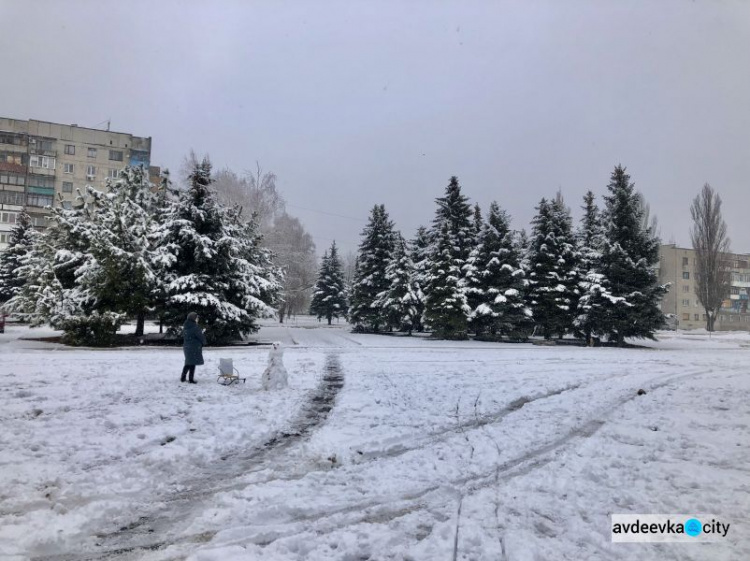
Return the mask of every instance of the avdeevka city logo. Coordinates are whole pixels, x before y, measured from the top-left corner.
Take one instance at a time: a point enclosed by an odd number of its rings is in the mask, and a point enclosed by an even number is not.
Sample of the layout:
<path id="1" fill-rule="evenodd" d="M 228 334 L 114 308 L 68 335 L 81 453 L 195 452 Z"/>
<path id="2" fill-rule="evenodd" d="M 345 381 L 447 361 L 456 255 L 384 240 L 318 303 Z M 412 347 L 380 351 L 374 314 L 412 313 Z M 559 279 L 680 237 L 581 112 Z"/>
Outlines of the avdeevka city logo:
<path id="1" fill-rule="evenodd" d="M 695 542 L 716 541 L 726 539 L 732 524 L 722 521 L 719 517 L 703 513 L 691 515 L 681 514 L 612 514 L 612 542 Z"/>
<path id="2" fill-rule="evenodd" d="M 701 534 L 703 526 L 700 520 L 695 518 L 691 518 L 685 522 L 684 527 L 685 533 L 691 536 L 695 537 Z"/>

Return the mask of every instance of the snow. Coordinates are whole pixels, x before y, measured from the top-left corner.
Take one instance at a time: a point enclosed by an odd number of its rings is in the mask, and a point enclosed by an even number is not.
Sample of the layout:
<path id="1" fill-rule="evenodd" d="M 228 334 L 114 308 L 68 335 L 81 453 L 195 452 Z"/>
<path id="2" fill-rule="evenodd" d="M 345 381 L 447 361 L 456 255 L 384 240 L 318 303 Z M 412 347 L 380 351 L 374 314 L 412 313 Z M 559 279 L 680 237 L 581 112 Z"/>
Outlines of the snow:
<path id="1" fill-rule="evenodd" d="M 205 348 L 206 365 L 196 371 L 197 387 L 178 383 L 183 356 L 180 348 L 77 349 L 18 339 L 30 330 L 12 324 L 0 338 L 0 408 L 4 429 L 0 435 L 0 558 L 21 560 L 63 554 L 92 554 L 121 549 L 112 559 L 271 560 L 441 559 L 504 560 L 749 559 L 750 485 L 750 380 L 746 367 L 750 338 L 748 333 L 664 332 L 638 349 L 624 349 L 433 341 L 423 337 L 352 334 L 344 322 L 329 326 L 305 319 L 279 326 L 266 321 L 256 337 L 263 342 L 282 341 L 289 389 L 262 392 L 261 377 L 271 347 Z M 707 544 L 611 544 L 611 513 L 714 512 L 733 527 L 725 541 Z M 304 429 L 300 415 L 335 371 L 344 376 L 328 414 Z M 230 358 L 248 383 L 226 387 L 215 384 L 219 358 Z M 140 545 L 157 545 L 154 549 L 127 549 Z"/>

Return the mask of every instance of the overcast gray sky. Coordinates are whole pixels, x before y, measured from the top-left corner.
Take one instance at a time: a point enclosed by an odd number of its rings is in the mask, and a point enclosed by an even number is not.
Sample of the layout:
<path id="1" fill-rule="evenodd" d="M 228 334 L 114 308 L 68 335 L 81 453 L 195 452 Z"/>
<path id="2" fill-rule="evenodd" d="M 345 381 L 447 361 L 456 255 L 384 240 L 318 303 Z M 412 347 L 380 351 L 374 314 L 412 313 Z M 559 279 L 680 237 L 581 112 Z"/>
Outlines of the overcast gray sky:
<path id="1" fill-rule="evenodd" d="M 451 175 L 457 175 L 466 194 L 485 208 L 493 198 L 512 214 L 514 228 L 527 227 L 538 201 L 561 189 L 577 220 L 583 193 L 591 188 L 601 199 L 614 166 L 622 162 L 658 217 L 663 240 L 689 245 L 689 203 L 707 181 L 721 194 L 734 250 L 750 252 L 750 38 L 750 1 L 666 1 L 386 2 L 327 2 L 131 1 L 125 2 L 0 0 L 0 60 L 3 69 L 0 90 L 0 115 L 93 126 L 111 118 L 113 130 L 153 137 L 152 163 L 177 170 L 189 149 L 210 155 L 216 167 L 251 169 L 257 159 L 265 170 L 275 172 L 291 213 L 300 217 L 315 238 L 320 252 L 335 238 L 345 250 L 354 250 L 371 206 L 382 202 L 406 237 L 433 218 L 434 198 L 441 195 Z"/>

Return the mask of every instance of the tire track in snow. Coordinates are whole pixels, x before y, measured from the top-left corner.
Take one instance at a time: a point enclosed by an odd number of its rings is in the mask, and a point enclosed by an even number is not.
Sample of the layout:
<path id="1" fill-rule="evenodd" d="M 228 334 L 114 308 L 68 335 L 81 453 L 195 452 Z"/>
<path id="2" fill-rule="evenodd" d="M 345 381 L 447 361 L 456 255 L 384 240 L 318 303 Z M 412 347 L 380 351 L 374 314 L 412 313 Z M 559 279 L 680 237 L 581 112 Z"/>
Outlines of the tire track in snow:
<path id="1" fill-rule="evenodd" d="M 473 420 L 461 424 L 453 425 L 434 431 L 425 434 L 404 444 L 397 444 L 386 449 L 369 452 L 361 452 L 360 457 L 363 461 L 358 464 L 368 461 L 398 457 L 415 450 L 444 441 L 460 433 L 498 423 L 506 417 L 527 405 L 537 401 L 550 398 L 579 388 L 582 384 L 576 384 L 534 396 L 522 396 L 512 401 L 505 407 L 493 413 L 484 415 L 475 415 Z"/>
<path id="2" fill-rule="evenodd" d="M 533 448 L 498 465 L 489 472 L 433 484 L 395 498 L 377 498 L 322 512 L 317 511 L 297 516 L 294 521 L 290 522 L 286 531 L 274 531 L 272 536 L 265 530 L 253 539 L 252 528 L 248 528 L 248 534 L 241 540 L 222 541 L 222 546 L 251 542 L 257 545 L 267 546 L 278 540 L 293 536 L 303 532 L 312 532 L 322 536 L 353 525 L 364 523 L 378 523 L 385 524 L 416 511 L 430 509 L 430 503 L 444 503 L 455 498 L 456 494 L 466 497 L 486 488 L 514 478 L 526 475 L 548 464 L 573 443 L 580 440 L 584 441 L 593 436 L 606 424 L 606 420 L 622 407 L 637 397 L 637 387 L 627 396 L 609 405 L 604 419 L 592 419 L 574 426 L 550 442 Z M 675 382 L 711 373 L 713 369 L 677 374 L 668 374 L 643 385 L 650 392 Z"/>
<path id="3" fill-rule="evenodd" d="M 326 356 L 323 376 L 321 382 L 301 409 L 288 430 L 279 432 L 261 445 L 221 457 L 223 461 L 201 475 L 181 483 L 183 490 L 166 497 L 155 497 L 154 502 L 159 506 L 155 511 L 142 516 L 113 532 L 96 534 L 95 548 L 85 552 L 30 557 L 34 561 L 76 561 L 139 558 L 145 551 L 156 551 L 178 543 L 197 543 L 209 541 L 216 532 L 210 532 L 186 537 L 179 534 L 178 529 L 182 524 L 187 524 L 198 508 L 211 506 L 204 503 L 218 493 L 244 488 L 247 484 L 240 481 L 250 470 L 258 470 L 272 464 L 290 448 L 313 433 L 328 417 L 334 406 L 336 398 L 344 384 L 344 374 L 337 354 L 331 353 Z"/>

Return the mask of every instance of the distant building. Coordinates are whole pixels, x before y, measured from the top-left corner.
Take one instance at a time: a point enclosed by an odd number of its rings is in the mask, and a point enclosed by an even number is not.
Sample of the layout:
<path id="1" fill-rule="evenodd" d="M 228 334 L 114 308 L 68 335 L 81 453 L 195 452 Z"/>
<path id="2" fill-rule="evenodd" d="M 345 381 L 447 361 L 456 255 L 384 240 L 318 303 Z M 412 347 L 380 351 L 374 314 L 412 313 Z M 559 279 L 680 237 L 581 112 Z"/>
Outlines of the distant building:
<path id="1" fill-rule="evenodd" d="M 0 117 L 0 250 L 7 245 L 8 234 L 15 223 L 17 214 L 25 207 L 37 227 L 44 228 L 49 210 L 44 207 L 70 206 L 77 195 L 77 189 L 83 190 L 84 186 L 102 187 L 108 177 L 115 177 L 118 171 L 127 165 L 143 165 L 149 170 L 151 159 L 151 137 L 140 137 L 129 134 L 35 120 L 20 120 Z"/>
<path id="2" fill-rule="evenodd" d="M 705 328 L 706 323 L 705 311 L 698 300 L 696 272 L 696 254 L 693 249 L 683 248 L 671 244 L 660 246 L 659 278 L 661 283 L 672 283 L 669 291 L 662 301 L 662 311 L 666 314 L 672 314 L 676 326 L 683 329 Z M 750 254 L 728 254 L 731 271 L 731 286 L 715 323 L 715 330 L 750 330 L 750 315 L 748 308 L 750 289 Z"/>

